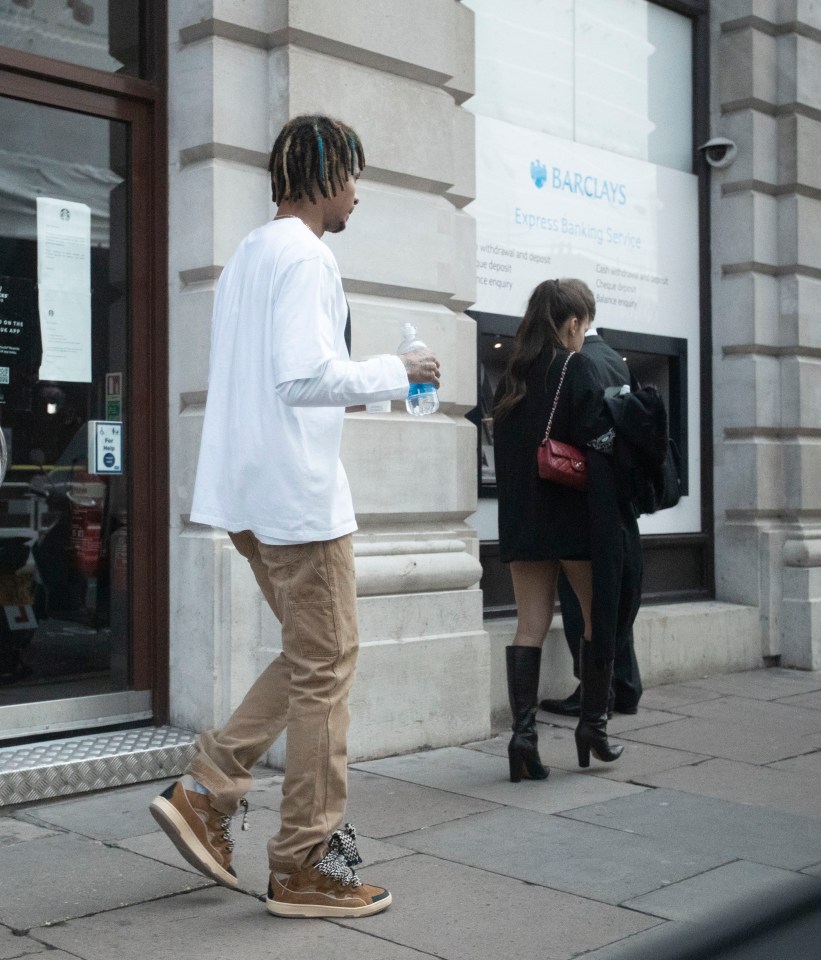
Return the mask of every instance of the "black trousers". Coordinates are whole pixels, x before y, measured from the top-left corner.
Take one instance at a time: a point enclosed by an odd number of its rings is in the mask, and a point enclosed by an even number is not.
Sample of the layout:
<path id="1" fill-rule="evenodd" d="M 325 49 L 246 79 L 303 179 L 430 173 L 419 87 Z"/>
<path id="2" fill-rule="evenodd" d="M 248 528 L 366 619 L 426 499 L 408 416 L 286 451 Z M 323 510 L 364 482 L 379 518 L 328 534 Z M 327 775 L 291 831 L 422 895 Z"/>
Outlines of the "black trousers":
<path id="1" fill-rule="evenodd" d="M 643 564 L 638 523 L 631 509 L 617 502 L 609 459 L 590 451 L 588 455 L 588 465 L 591 470 L 591 546 L 593 553 L 593 640 L 598 654 L 614 659 L 613 685 L 616 708 L 631 710 L 638 705 L 642 692 L 640 673 L 634 650 L 633 627 L 641 602 Z M 575 595 L 564 575 L 559 575 L 558 590 L 566 639 L 573 658 L 574 674 L 579 678 L 579 648 L 584 632 L 583 616 Z"/>

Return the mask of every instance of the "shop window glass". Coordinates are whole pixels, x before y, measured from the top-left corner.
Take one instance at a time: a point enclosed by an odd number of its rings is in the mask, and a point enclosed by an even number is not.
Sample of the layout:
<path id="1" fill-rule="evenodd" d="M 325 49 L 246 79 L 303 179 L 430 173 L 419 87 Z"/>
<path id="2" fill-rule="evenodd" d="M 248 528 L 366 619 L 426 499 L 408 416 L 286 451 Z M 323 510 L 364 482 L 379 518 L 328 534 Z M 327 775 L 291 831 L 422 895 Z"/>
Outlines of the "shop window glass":
<path id="1" fill-rule="evenodd" d="M 544 133 L 689 172 L 692 168 L 692 29 L 690 19 L 645 0 L 509 0 L 504 5 L 492 0 L 465 0 L 476 14 L 476 96 L 465 106 L 473 112 Z"/>
<path id="2" fill-rule="evenodd" d="M 135 0 L 0 0 L 0 45 L 29 53 L 107 72 L 146 77 L 146 25 L 149 21 L 146 3 Z"/>
<path id="3" fill-rule="evenodd" d="M 0 706 L 126 690 L 130 683 L 129 591 L 128 386 L 130 128 L 125 123 L 0 96 L 0 127 L 8 133 L 0 152 L 0 420 L 8 451 L 8 471 L 0 491 Z M 90 437 L 115 438 L 110 452 L 91 444 Z"/>

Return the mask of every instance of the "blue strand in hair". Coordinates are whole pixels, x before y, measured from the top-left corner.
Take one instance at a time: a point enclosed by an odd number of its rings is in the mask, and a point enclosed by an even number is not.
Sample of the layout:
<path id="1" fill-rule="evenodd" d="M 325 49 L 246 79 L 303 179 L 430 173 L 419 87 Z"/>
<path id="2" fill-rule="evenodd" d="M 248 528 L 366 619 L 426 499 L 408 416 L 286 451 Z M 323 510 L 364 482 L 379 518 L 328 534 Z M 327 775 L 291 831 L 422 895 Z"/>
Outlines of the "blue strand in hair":
<path id="1" fill-rule="evenodd" d="M 321 135 L 316 127 L 314 127 L 318 145 L 319 159 L 319 165 L 323 179 L 323 183 L 326 178 L 324 152 L 324 143 Z"/>

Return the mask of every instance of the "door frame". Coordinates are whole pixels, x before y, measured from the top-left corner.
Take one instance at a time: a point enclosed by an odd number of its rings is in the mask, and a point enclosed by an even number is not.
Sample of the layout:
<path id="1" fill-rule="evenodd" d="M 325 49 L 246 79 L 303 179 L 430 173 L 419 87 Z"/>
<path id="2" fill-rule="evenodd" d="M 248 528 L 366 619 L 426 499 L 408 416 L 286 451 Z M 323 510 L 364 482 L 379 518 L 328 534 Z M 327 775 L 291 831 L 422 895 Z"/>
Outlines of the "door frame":
<path id="1" fill-rule="evenodd" d="M 153 3 L 146 46 L 147 80 L 109 73 L 0 47 L 0 95 L 128 123 L 131 132 L 129 344 L 130 419 L 128 455 L 129 473 L 129 626 L 131 642 L 131 692 L 150 691 L 154 723 L 169 722 L 169 599 L 168 382 L 167 197 L 166 12 L 164 0 Z M 88 728 L 100 725 L 89 718 Z"/>

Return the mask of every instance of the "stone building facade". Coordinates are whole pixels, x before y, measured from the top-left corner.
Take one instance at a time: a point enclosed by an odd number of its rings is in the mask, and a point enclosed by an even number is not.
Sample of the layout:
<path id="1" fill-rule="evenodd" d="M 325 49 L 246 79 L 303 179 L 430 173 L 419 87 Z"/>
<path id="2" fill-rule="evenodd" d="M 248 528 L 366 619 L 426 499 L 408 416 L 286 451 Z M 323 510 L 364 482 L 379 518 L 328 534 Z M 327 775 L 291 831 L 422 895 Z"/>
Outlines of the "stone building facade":
<path id="1" fill-rule="evenodd" d="M 361 757 L 478 738 L 505 712 L 501 651 L 513 631 L 511 620 L 483 621 L 477 535 L 466 521 L 476 507 L 475 432 L 464 416 L 476 403 L 475 325 L 463 312 L 474 300 L 474 224 L 463 208 L 474 196 L 474 116 L 464 107 L 474 84 L 473 13 L 457 0 L 426 0 L 409 6 L 394 0 L 294 0 L 288 3 L 171 0 L 169 7 L 169 232 L 171 523 L 171 714 L 175 724 L 196 729 L 223 719 L 278 644 L 277 626 L 224 535 L 187 523 L 206 381 L 209 319 L 215 279 L 240 237 L 272 212 L 265 163 L 272 138 L 286 117 L 315 110 L 343 117 L 361 132 L 369 163 L 360 184 L 360 206 L 346 235 L 332 239 L 352 309 L 354 358 L 395 350 L 401 324 L 410 319 L 443 360 L 442 412 L 429 422 L 413 421 L 395 406 L 391 414 L 350 413 L 343 450 L 361 526 L 356 541 L 363 646 L 353 703 L 352 756 Z M 710 134 L 727 136 L 739 147 L 735 163 L 710 173 L 710 299 L 704 300 L 704 337 L 711 337 L 715 582 L 714 599 L 646 607 L 637 626 L 637 647 L 648 683 L 753 666 L 778 655 L 786 665 L 821 667 L 821 604 L 819 301 L 821 230 L 818 172 L 821 8 L 810 1 L 720 0 L 709 5 Z M 544 672 L 545 690 L 559 689 L 570 674 L 560 643 L 551 645 Z"/>
<path id="2" fill-rule="evenodd" d="M 508 722 L 503 653 L 514 632 L 513 605 L 502 564 L 493 565 L 492 502 L 482 495 L 476 413 L 482 348 L 476 246 L 490 119 L 478 106 L 489 75 L 487 50 L 508 45 L 497 60 L 525 76 L 564 22 L 544 100 L 584 76 L 586 103 L 613 103 L 589 46 L 576 67 L 575 16 L 596 28 L 605 54 L 610 38 L 645 104 L 637 125 L 650 136 L 673 96 L 664 43 L 686 50 L 682 88 L 692 60 L 693 96 L 678 99 L 678 162 L 666 164 L 698 199 L 698 330 L 690 340 L 693 434 L 689 526 L 645 528 L 648 600 L 636 623 L 636 647 L 646 686 L 769 663 L 821 670 L 821 35 L 820 0 L 464 0 L 119 0 L 79 2 L 0 0 L 0 118 L 5 132 L 0 199 L 0 320 L 32 348 L 19 391 L 17 360 L 0 364 L 0 402 L 10 468 L 0 492 L 0 532 L 10 573 L 14 616 L 0 638 L 0 740 L 36 740 L 37 736 L 173 724 L 174 743 L 225 719 L 281 643 L 277 624 L 225 534 L 188 521 L 205 396 L 215 281 L 239 240 L 273 213 L 266 166 L 273 138 L 285 120 L 305 111 L 337 115 L 360 131 L 368 157 L 349 231 L 326 239 L 337 257 L 351 309 L 354 359 L 395 350 L 408 320 L 442 362 L 441 411 L 420 421 L 395 402 L 390 412 L 350 412 L 342 447 L 360 525 L 355 541 L 362 647 L 352 705 L 351 756 L 361 758 L 475 740 Z M 666 161 L 539 125 L 541 102 L 527 86 L 532 131 L 561 140 L 561 150 L 609 151 L 619 166 Z M 58 270 L 54 304 L 65 321 L 44 315 L 46 242 L 66 230 L 82 270 Z M 102 477 L 87 454 L 86 435 L 99 420 L 117 426 L 123 466 Z M 558 621 L 542 659 L 542 693 L 563 696 L 573 681 Z M 37 370 L 35 335 L 62 321 L 73 351 L 66 368 L 53 340 Z M 710 166 L 701 145 L 718 136 L 732 145 L 731 162 Z M 512 42 L 499 13 L 515 9 L 522 44 Z"/>

